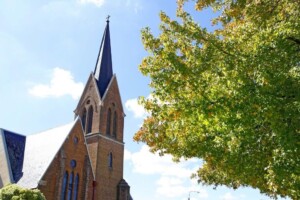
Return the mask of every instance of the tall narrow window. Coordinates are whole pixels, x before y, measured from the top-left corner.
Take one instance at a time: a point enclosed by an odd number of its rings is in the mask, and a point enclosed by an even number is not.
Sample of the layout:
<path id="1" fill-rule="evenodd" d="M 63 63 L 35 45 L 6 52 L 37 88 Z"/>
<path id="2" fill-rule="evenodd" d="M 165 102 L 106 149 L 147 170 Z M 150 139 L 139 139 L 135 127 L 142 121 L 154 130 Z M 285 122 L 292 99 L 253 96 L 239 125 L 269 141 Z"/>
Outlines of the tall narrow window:
<path id="1" fill-rule="evenodd" d="M 66 196 L 67 187 L 68 179 L 68 172 L 66 171 L 64 175 L 63 180 L 61 194 L 61 200 L 64 200 Z"/>
<path id="2" fill-rule="evenodd" d="M 92 128 L 93 116 L 93 108 L 91 105 L 88 110 L 88 116 L 87 129 L 87 133 L 91 133 L 92 132 Z"/>
<path id="3" fill-rule="evenodd" d="M 84 109 L 82 115 L 82 123 L 83 129 L 85 132 L 85 128 L 86 122 L 87 112 L 85 108 Z"/>
<path id="4" fill-rule="evenodd" d="M 108 167 L 111 168 L 113 167 L 113 156 L 111 152 L 110 151 L 108 158 Z"/>
<path id="5" fill-rule="evenodd" d="M 74 172 L 72 172 L 69 179 L 68 190 L 68 195 L 67 200 L 71 200 L 72 198 L 73 184 L 73 182 Z"/>
<path id="6" fill-rule="evenodd" d="M 74 189 L 73 200 L 77 200 L 78 196 L 78 191 L 79 179 L 79 175 L 77 172 L 75 179 L 74 185 Z"/>
<path id="7" fill-rule="evenodd" d="M 111 110 L 109 107 L 107 115 L 107 121 L 106 134 L 109 135 L 110 135 L 111 131 L 110 132 L 111 126 Z"/>
<path id="8" fill-rule="evenodd" d="M 116 137 L 117 131 L 117 113 L 115 110 L 113 118 L 113 137 Z"/>

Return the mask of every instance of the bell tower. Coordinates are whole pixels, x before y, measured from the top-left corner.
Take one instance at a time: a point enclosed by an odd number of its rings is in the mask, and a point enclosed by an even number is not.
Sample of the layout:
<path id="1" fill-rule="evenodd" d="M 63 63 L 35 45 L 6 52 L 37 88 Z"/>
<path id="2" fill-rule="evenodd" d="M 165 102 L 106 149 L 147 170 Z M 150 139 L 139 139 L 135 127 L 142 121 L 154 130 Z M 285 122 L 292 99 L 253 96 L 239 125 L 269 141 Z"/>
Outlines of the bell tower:
<path id="1" fill-rule="evenodd" d="M 116 75 L 113 73 L 111 49 L 109 23 L 109 18 L 108 16 L 104 33 L 102 39 L 94 71 L 90 75 L 84 89 L 82 95 L 74 112 L 76 116 L 80 116 L 85 135 L 85 138 L 92 164 L 92 167 L 95 178 L 95 199 L 102 200 L 114 200 L 119 199 L 118 195 L 119 193 L 118 188 L 123 179 L 124 142 L 123 141 L 124 113 Z"/>

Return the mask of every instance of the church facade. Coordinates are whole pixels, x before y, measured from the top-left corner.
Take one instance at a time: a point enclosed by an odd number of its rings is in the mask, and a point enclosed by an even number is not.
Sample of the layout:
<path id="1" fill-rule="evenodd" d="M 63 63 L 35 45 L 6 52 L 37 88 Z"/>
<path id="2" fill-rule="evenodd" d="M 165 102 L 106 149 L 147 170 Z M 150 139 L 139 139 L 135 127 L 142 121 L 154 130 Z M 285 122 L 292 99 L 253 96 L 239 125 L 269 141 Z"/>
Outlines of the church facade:
<path id="1" fill-rule="evenodd" d="M 123 178 L 124 146 L 123 137 L 124 117 L 125 117 L 116 76 L 113 72 L 110 39 L 109 23 L 108 19 L 103 36 L 94 72 L 89 77 L 77 106 L 74 111 L 75 115 L 75 119 L 72 123 L 33 135 L 26 136 L 0 128 L 0 188 L 9 183 L 15 183 L 26 188 L 36 188 L 40 189 L 47 199 L 65 199 L 69 200 L 82 199 L 109 200 L 127 200 L 132 199 L 129 186 Z"/>

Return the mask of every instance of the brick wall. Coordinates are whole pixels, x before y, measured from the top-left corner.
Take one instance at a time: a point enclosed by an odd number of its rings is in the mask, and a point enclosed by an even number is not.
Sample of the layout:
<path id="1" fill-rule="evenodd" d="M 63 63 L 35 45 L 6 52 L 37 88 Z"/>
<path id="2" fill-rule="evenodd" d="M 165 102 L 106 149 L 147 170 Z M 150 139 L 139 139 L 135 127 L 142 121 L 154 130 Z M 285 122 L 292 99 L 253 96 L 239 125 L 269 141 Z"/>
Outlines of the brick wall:
<path id="1" fill-rule="evenodd" d="M 117 199 L 117 187 L 119 183 L 123 178 L 123 171 L 124 149 L 123 138 L 124 116 L 123 108 L 120 95 L 117 81 L 115 75 L 111 81 L 106 92 L 102 98 L 100 98 L 95 80 L 91 77 L 90 77 L 75 113 L 77 115 L 81 116 L 84 109 L 88 110 L 89 106 L 93 106 L 93 115 L 92 132 L 85 134 L 89 153 L 91 159 L 96 182 L 96 191 L 95 195 L 97 200 L 113 200 Z M 108 113 L 108 109 L 111 109 L 110 128 L 111 132 L 107 135 Z M 117 112 L 116 129 L 116 136 L 113 135 L 114 119 L 114 113 Z M 113 164 L 111 168 L 109 165 L 109 155 L 112 154 Z"/>
<path id="2" fill-rule="evenodd" d="M 78 121 L 70 133 L 68 137 L 55 157 L 53 161 L 47 170 L 39 184 L 39 188 L 48 200 L 55 199 L 59 199 L 62 194 L 62 187 L 63 177 L 66 171 L 68 171 L 70 179 L 71 172 L 74 172 L 74 180 L 76 174 L 79 173 L 79 178 L 78 199 L 91 199 L 92 195 L 92 189 L 93 176 L 89 161 L 87 163 L 88 154 L 81 126 L 80 121 Z M 76 166 L 74 167 L 71 166 L 71 160 L 76 160 Z M 75 140 L 76 136 L 78 138 L 78 142 L 76 144 Z"/>

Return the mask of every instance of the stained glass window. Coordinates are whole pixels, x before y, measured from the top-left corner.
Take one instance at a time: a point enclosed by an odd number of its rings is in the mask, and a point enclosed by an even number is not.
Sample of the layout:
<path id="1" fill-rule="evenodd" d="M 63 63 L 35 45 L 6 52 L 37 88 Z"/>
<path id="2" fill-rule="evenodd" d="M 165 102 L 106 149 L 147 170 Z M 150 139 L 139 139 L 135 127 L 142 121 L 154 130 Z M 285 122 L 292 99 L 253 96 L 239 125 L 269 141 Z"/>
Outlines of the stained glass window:
<path id="1" fill-rule="evenodd" d="M 117 113 L 115 110 L 113 120 L 113 137 L 116 137 L 117 131 Z"/>
<path id="2" fill-rule="evenodd" d="M 84 108 L 82 116 L 82 122 L 83 130 L 85 130 L 86 121 L 87 113 L 86 109 Z"/>
<path id="3" fill-rule="evenodd" d="M 79 184 L 79 175 L 77 172 L 75 179 L 74 185 L 74 189 L 73 200 L 77 200 L 78 196 L 78 190 L 79 186 L 78 188 Z"/>
<path id="4" fill-rule="evenodd" d="M 106 134 L 109 135 L 110 135 L 111 130 L 110 132 L 111 122 L 111 110 L 109 107 L 107 115 L 107 121 Z"/>
<path id="5" fill-rule="evenodd" d="M 64 200 L 66 196 L 67 185 L 68 181 L 68 172 L 66 171 L 64 175 L 63 180 L 61 194 L 61 200 Z"/>
<path id="6" fill-rule="evenodd" d="M 72 198 L 73 184 L 73 182 L 74 172 L 72 172 L 69 179 L 68 188 L 68 195 L 67 200 L 71 200 Z"/>
<path id="7" fill-rule="evenodd" d="M 93 114 L 93 108 L 91 105 L 88 110 L 88 120 L 87 129 L 87 133 L 91 133 L 92 132 L 92 128 Z"/>
<path id="8" fill-rule="evenodd" d="M 112 168 L 113 166 L 113 158 L 112 153 L 109 153 L 108 160 L 108 164 L 109 168 Z"/>

